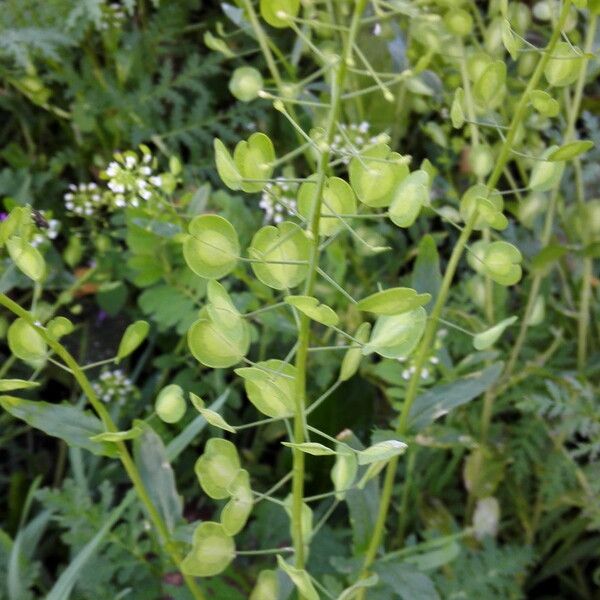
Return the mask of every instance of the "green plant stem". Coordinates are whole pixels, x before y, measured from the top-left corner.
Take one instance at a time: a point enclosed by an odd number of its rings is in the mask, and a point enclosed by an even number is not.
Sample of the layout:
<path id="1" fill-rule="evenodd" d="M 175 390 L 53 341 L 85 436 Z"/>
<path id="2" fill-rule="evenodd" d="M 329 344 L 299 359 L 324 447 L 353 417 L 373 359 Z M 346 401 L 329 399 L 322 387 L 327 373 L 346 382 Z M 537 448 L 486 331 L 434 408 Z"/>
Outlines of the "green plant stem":
<path id="1" fill-rule="evenodd" d="M 410 411 L 418 392 L 421 373 L 437 331 L 439 319 L 443 310 L 457 266 L 471 234 L 478 216 L 478 211 L 474 211 L 462 231 L 454 247 L 444 275 L 440 289 L 418 349 L 414 364 L 415 369 L 409 382 L 396 431 L 401 436 L 407 433 L 409 423 Z M 531 91 L 536 87 L 557 42 L 571 5 L 570 0 L 566 0 L 562 8 L 558 23 L 534 72 L 515 109 L 513 118 L 493 170 L 485 184 L 489 192 L 495 187 L 510 157 L 510 153 L 521 122 L 525 116 Z M 360 578 L 367 577 L 369 569 L 375 559 L 383 537 L 387 515 L 391 500 L 395 475 L 399 458 L 394 456 L 387 467 L 379 506 L 379 510 L 372 537 L 364 559 Z M 365 600 L 365 590 L 360 590 L 356 600 Z"/>
<path id="2" fill-rule="evenodd" d="M 330 152 L 330 146 L 335 134 L 341 104 L 341 100 L 348 64 L 351 58 L 352 45 L 358 31 L 359 21 L 367 0 L 356 0 L 354 11 L 342 58 L 335 68 L 335 75 L 332 83 L 331 104 L 324 135 L 325 147 L 319 157 L 316 182 L 309 220 L 312 243 L 307 277 L 304 291 L 304 295 L 312 295 L 316 279 L 319 260 L 319 231 L 323 191 L 327 175 Z M 293 439 L 295 443 L 303 443 L 306 438 L 306 423 L 305 419 L 307 362 L 309 352 L 310 330 L 310 319 L 303 313 L 300 318 L 298 341 L 298 348 L 296 356 L 295 407 L 293 430 Z M 304 453 L 294 447 L 293 451 L 292 486 L 292 535 L 295 554 L 295 566 L 303 570 L 305 563 L 304 537 L 302 527 L 302 513 L 304 490 Z"/>
<path id="3" fill-rule="evenodd" d="M 45 328 L 37 325 L 32 315 L 4 294 L 0 294 L 0 304 L 17 316 L 27 322 L 45 341 L 55 354 L 61 358 L 65 364 L 71 371 L 75 379 L 105 427 L 107 431 L 114 432 L 119 431 L 108 411 L 97 396 L 89 380 L 75 359 L 62 344 L 48 334 Z M 124 442 L 114 443 L 120 459 L 133 485 L 136 492 L 156 530 L 163 541 L 166 549 L 176 567 L 180 570 L 182 559 L 176 546 L 162 517 L 153 503 L 146 489 L 139 472 Z M 198 586 L 194 578 L 182 573 L 187 585 L 195 600 L 205 600 L 205 596 Z"/>

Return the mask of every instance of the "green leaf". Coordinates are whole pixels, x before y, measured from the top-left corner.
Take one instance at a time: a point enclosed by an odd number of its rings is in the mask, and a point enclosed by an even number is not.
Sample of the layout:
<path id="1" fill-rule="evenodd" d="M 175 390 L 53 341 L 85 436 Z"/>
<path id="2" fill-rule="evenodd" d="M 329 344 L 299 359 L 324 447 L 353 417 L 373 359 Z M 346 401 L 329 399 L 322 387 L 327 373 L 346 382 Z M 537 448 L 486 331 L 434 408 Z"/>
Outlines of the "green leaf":
<path id="1" fill-rule="evenodd" d="M 207 495 L 214 499 L 222 499 L 230 497 L 229 489 L 240 469 L 240 462 L 237 450 L 234 444 L 221 438 L 212 438 L 207 441 L 203 454 L 196 460 L 195 471 L 201 486 Z"/>
<path id="2" fill-rule="evenodd" d="M 420 293 L 429 293 L 434 301 L 437 296 L 442 280 L 439 261 L 439 256 L 434 238 L 428 234 L 421 239 L 419 244 L 417 257 L 414 266 L 411 281 L 412 287 Z"/>
<path id="3" fill-rule="evenodd" d="M 322 191 L 321 215 L 319 225 L 319 234 L 326 236 L 330 236 L 340 231 L 344 226 L 341 220 L 334 215 L 352 214 L 356 213 L 356 200 L 353 190 L 347 182 L 338 177 L 330 177 L 325 180 Z M 309 221 L 312 215 L 313 204 L 315 199 L 317 177 L 313 176 L 300 186 L 297 198 L 298 212 Z"/>
<path id="4" fill-rule="evenodd" d="M 45 260 L 39 251 L 26 240 L 15 235 L 6 241 L 6 246 L 11 258 L 19 269 L 29 278 L 36 282 L 40 282 L 44 277 L 46 270 Z"/>
<path id="5" fill-rule="evenodd" d="M 421 573 L 412 566 L 398 561 L 393 562 L 387 561 L 386 562 L 376 563 L 373 570 L 379 575 L 380 580 L 395 596 L 404 600 L 441 600 L 439 595 L 431 579 L 426 575 Z"/>
<path id="6" fill-rule="evenodd" d="M 285 296 L 284 301 L 288 304 L 295 307 L 300 311 L 311 319 L 327 326 L 335 326 L 339 322 L 339 318 L 335 312 L 329 306 L 319 303 L 318 299 L 310 296 L 296 296 Z"/>
<path id="7" fill-rule="evenodd" d="M 429 176 L 425 170 L 417 170 L 412 173 L 402 180 L 393 192 L 393 199 L 389 209 L 389 217 L 393 223 L 399 227 L 406 228 L 411 226 L 416 220 L 423 205 L 427 204 L 429 200 Z"/>
<path id="8" fill-rule="evenodd" d="M 205 45 L 210 49 L 214 51 L 219 52 L 227 58 L 233 58 L 236 56 L 230 49 L 224 40 L 214 35 L 210 31 L 206 31 L 203 36 L 203 40 Z"/>
<path id="9" fill-rule="evenodd" d="M 133 445 L 134 451 L 134 459 L 145 487 L 149 494 L 153 504 L 157 508 L 166 524 L 169 531 L 173 531 L 182 518 L 183 502 L 177 490 L 174 472 L 169 460 L 166 449 L 159 435 L 148 425 L 144 423 L 142 435 L 136 438 Z"/>
<path id="10" fill-rule="evenodd" d="M 551 56 L 546 64 L 544 71 L 544 75 L 549 84 L 556 87 L 563 87 L 571 84 L 576 81 L 580 71 L 580 67 L 583 56 L 576 51 L 569 42 L 559 41 L 555 46 Z"/>
<path id="11" fill-rule="evenodd" d="M 220 518 L 224 530 L 227 535 L 233 536 L 239 533 L 245 525 L 253 508 L 254 500 L 249 480 L 249 474 L 245 469 L 240 469 L 230 485 L 228 491 L 231 497 L 229 501 L 222 510 Z"/>
<path id="12" fill-rule="evenodd" d="M 7 339 L 10 350 L 16 357 L 28 362 L 40 361 L 46 358 L 48 350 L 47 344 L 41 334 L 23 318 L 17 318 L 9 327 L 7 333 Z"/>
<path id="13" fill-rule="evenodd" d="M 474 399 L 494 385 L 502 373 L 503 363 L 497 362 L 483 370 L 472 373 L 462 378 L 447 384 L 438 385 L 423 393 L 417 397 L 411 408 L 409 418 L 411 431 L 420 431 L 430 424 L 458 407 L 463 405 Z"/>
<path id="14" fill-rule="evenodd" d="M 279 596 L 279 583 L 276 570 L 262 570 L 259 574 L 255 586 L 250 595 L 248 600 L 278 600 Z"/>
<path id="15" fill-rule="evenodd" d="M 252 262 L 252 269 L 259 280 L 266 285 L 276 290 L 284 290 L 296 287 L 304 280 L 308 272 L 308 262 L 310 251 L 310 244 L 303 231 L 299 226 L 291 222 L 283 222 L 276 226 L 266 226 L 260 229 L 253 237 L 249 251 L 250 257 L 256 261 L 266 261 L 264 262 Z M 282 264 L 288 262 L 295 263 L 304 262 L 307 264 Z"/>
<path id="16" fill-rule="evenodd" d="M 358 453 L 358 465 L 369 465 L 376 462 L 388 461 L 395 456 L 398 456 L 405 453 L 407 448 L 407 444 L 399 440 L 386 440 L 373 445 Z"/>
<path id="17" fill-rule="evenodd" d="M 356 591 L 360 589 L 368 588 L 373 587 L 379 582 L 379 577 L 376 573 L 368 577 L 360 579 L 354 583 L 354 584 L 347 588 L 338 596 L 336 600 L 351 600 L 356 597 Z"/>
<path id="18" fill-rule="evenodd" d="M 300 8 L 300 0 L 260 0 L 260 11 L 261 15 L 266 22 L 273 27 L 278 28 L 288 28 L 292 18 L 296 17 Z"/>
<path id="19" fill-rule="evenodd" d="M 483 350 L 487 349 L 495 344 L 497 340 L 501 337 L 506 328 L 513 324 L 518 318 L 516 315 L 503 320 L 492 327 L 473 336 L 473 347 L 478 350 Z"/>
<path id="20" fill-rule="evenodd" d="M 183 246 L 183 252 L 186 262 L 192 271 L 201 277 L 209 279 L 220 279 L 232 271 L 236 266 L 240 253 L 240 248 L 237 234 L 232 224 L 223 217 L 216 215 L 201 215 L 194 218 L 189 225 L 189 235 L 185 240 Z"/>
<path id="21" fill-rule="evenodd" d="M 4 392 L 17 390 L 24 389 L 30 389 L 34 387 L 38 387 L 40 384 L 35 381 L 24 380 L 18 379 L 0 379 L 0 392 Z"/>
<path id="22" fill-rule="evenodd" d="M 186 574 L 198 577 L 208 577 L 216 575 L 225 570 L 235 557 L 235 545 L 233 539 L 226 534 L 222 525 L 214 522 L 207 521 L 199 524 L 194 531 L 192 548 L 181 564 L 182 571 Z"/>
<path id="23" fill-rule="evenodd" d="M 427 319 L 427 312 L 420 307 L 411 311 L 396 315 L 379 317 L 376 322 L 369 341 L 363 348 L 363 354 L 367 355 L 374 352 L 387 358 L 405 358 L 415 349 L 423 334 Z"/>
<path id="24" fill-rule="evenodd" d="M 359 310 L 387 316 L 394 315 L 413 310 L 428 303 L 431 299 L 431 295 L 427 293 L 419 295 L 415 289 L 403 287 L 397 287 L 377 292 L 359 301 L 356 306 Z"/>
<path id="25" fill-rule="evenodd" d="M 319 600 L 319 596 L 311 580 L 309 575 L 305 570 L 296 568 L 288 563 L 278 554 L 277 559 L 279 568 L 287 574 L 298 590 L 300 596 L 307 600 Z"/>
<path id="26" fill-rule="evenodd" d="M 104 426 L 98 418 L 74 406 L 67 404 L 52 404 L 41 401 L 31 401 L 9 396 L 0 396 L 0 406 L 15 417 L 24 421 L 31 426 L 42 431 L 51 436 L 63 439 L 68 445 L 83 448 L 97 455 L 114 457 L 118 455 L 116 450 L 112 444 L 95 442 L 89 438 L 104 432 Z"/>
<path id="27" fill-rule="evenodd" d="M 287 442 L 282 442 L 282 445 L 315 456 L 329 456 L 336 455 L 336 451 L 322 444 L 314 442 L 295 443 Z"/>
<path id="28" fill-rule="evenodd" d="M 567 161 L 587 152 L 594 147 L 594 142 L 590 140 L 581 140 L 568 143 L 563 145 L 549 154 L 547 158 L 548 161 Z"/>
<path id="29" fill-rule="evenodd" d="M 138 320 L 127 327 L 120 342 L 117 353 L 116 360 L 117 364 L 121 360 L 135 351 L 143 342 L 147 336 L 149 331 L 149 323 L 143 320 Z"/>
<path id="30" fill-rule="evenodd" d="M 389 146 L 385 144 L 377 144 L 352 159 L 349 166 L 349 173 L 350 183 L 360 202 L 371 207 L 382 207 L 389 206 L 393 199 L 394 190 L 409 173 L 406 159 L 396 152 L 392 152 Z"/>
<path id="31" fill-rule="evenodd" d="M 195 394 L 190 392 L 190 398 L 193 405 L 196 409 L 206 420 L 209 424 L 216 427 L 232 433 L 236 433 L 236 429 L 227 423 L 226 421 L 218 412 L 205 408 L 205 403 L 200 397 Z"/>
<path id="32" fill-rule="evenodd" d="M 278 418 L 290 416 L 295 412 L 295 380 L 296 370 L 294 366 L 277 359 L 271 359 L 256 364 L 255 366 L 236 369 L 235 373 L 244 379 L 244 383 L 247 396 L 258 410 L 269 417 Z"/>
<path id="33" fill-rule="evenodd" d="M 542 249 L 531 261 L 531 269 L 533 273 L 542 275 L 547 274 L 551 267 L 565 255 L 568 251 L 567 247 L 557 244 L 551 244 Z"/>

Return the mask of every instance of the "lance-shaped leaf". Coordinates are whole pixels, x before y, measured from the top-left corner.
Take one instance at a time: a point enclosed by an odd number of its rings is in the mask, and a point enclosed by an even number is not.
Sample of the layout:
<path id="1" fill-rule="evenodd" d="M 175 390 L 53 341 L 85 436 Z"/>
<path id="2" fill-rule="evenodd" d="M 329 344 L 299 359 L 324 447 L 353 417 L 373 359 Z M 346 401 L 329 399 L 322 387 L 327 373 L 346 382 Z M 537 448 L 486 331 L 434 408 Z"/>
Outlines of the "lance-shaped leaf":
<path id="1" fill-rule="evenodd" d="M 389 209 L 389 216 L 393 223 L 400 227 L 406 228 L 411 226 L 415 221 L 418 216 L 423 205 L 427 204 L 429 199 L 429 176 L 425 170 L 417 170 L 412 173 L 402 180 L 393 192 L 393 199 Z"/>
<path id="2" fill-rule="evenodd" d="M 385 440 L 358 452 L 358 465 L 364 465 L 371 464 L 376 462 L 387 461 L 396 456 L 403 454 L 407 448 L 407 444 L 399 440 Z"/>
<path id="3" fill-rule="evenodd" d="M 155 404 L 155 410 L 159 418 L 166 423 L 176 423 L 183 417 L 186 411 L 186 404 L 182 388 L 176 384 L 171 384 L 164 387 L 158 394 Z"/>
<path id="4" fill-rule="evenodd" d="M 191 222 L 188 229 L 190 234 L 183 243 L 183 252 L 186 262 L 192 271 L 203 278 L 212 279 L 218 279 L 230 273 L 236 266 L 240 252 L 240 248 L 237 233 L 229 221 L 217 215 L 201 215 L 194 218 Z"/>
<path id="5" fill-rule="evenodd" d="M 25 320 L 21 318 L 17 318 L 9 327 L 7 333 L 7 339 L 10 350 L 16 357 L 29 362 L 42 360 L 46 358 L 48 349 L 47 345 L 41 334 Z"/>
<path id="6" fill-rule="evenodd" d="M 181 564 L 182 571 L 186 574 L 198 577 L 208 577 L 216 575 L 225 570 L 235 557 L 235 545 L 231 536 L 227 535 L 220 523 L 207 521 L 199 524 L 194 531 L 192 548 Z"/>
<path id="7" fill-rule="evenodd" d="M 379 577 L 376 573 L 366 578 L 360 579 L 351 586 L 345 589 L 335 600 L 351 600 L 356 597 L 356 591 L 360 589 L 368 588 L 373 587 L 379 582 Z"/>
<path id="8" fill-rule="evenodd" d="M 295 408 L 294 398 L 295 394 L 295 380 L 296 370 L 294 366 L 277 359 L 272 359 L 255 364 L 255 366 L 236 369 L 235 373 L 244 379 L 245 389 L 249 399 L 260 412 L 270 417 L 278 418 L 292 415 Z"/>
<path id="9" fill-rule="evenodd" d="M 353 190 L 347 182 L 338 177 L 330 177 L 325 180 L 322 192 L 321 215 L 319 225 L 319 231 L 321 235 L 330 236 L 338 232 L 344 225 L 335 215 L 352 214 L 356 213 L 356 200 Z M 317 177 L 313 176 L 299 187 L 297 201 L 299 213 L 307 219 L 311 218 L 317 187 L 316 183 Z"/>
<path id="10" fill-rule="evenodd" d="M 558 101 L 553 98 L 550 94 L 542 90 L 533 90 L 530 95 L 531 102 L 536 111 L 542 115 L 548 117 L 555 117 L 559 114 L 560 108 Z"/>
<path id="11" fill-rule="evenodd" d="M 43 279 L 46 270 L 44 258 L 38 250 L 26 240 L 20 237 L 15 236 L 6 241 L 6 246 L 10 256 L 16 265 L 26 276 L 34 281 L 38 282 Z"/>
<path id="12" fill-rule="evenodd" d="M 113 442 L 113 443 L 131 440 L 138 438 L 144 431 L 143 427 L 139 425 L 134 425 L 131 429 L 123 431 L 111 432 L 113 431 L 106 431 L 95 435 L 89 438 L 91 441 L 102 442 Z"/>
<path id="13" fill-rule="evenodd" d="M 314 442 L 295 443 L 287 442 L 282 442 L 282 445 L 315 456 L 331 456 L 336 454 L 336 451 L 322 444 Z"/>
<path id="14" fill-rule="evenodd" d="M 358 370 L 363 354 L 361 346 L 356 346 L 347 350 L 343 358 L 338 379 L 340 381 L 346 381 L 355 375 Z M 354 336 L 356 341 L 364 345 L 368 340 L 371 328 L 370 323 L 365 322 L 358 327 Z"/>
<path id="15" fill-rule="evenodd" d="M 339 321 L 337 314 L 329 306 L 319 303 L 318 299 L 310 296 L 303 296 L 297 295 L 295 296 L 287 296 L 283 299 L 286 303 L 297 308 L 302 313 L 306 315 L 311 319 L 327 326 L 335 326 Z"/>
<path id="16" fill-rule="evenodd" d="M 237 474 L 229 487 L 230 499 L 223 509 L 220 517 L 225 533 L 232 536 L 237 534 L 242 530 L 246 523 L 252 510 L 254 501 L 250 485 L 249 474 L 246 470 L 241 469 Z"/>
<path id="17" fill-rule="evenodd" d="M 501 285 L 508 286 L 513 285 L 519 281 L 522 274 L 522 270 L 520 264 L 522 260 L 522 256 L 519 250 L 511 244 L 503 241 L 498 241 L 487 244 L 484 248 L 482 261 L 485 273 L 497 283 Z"/>
<path id="18" fill-rule="evenodd" d="M 193 405 L 196 409 L 205 419 L 209 424 L 220 429 L 222 429 L 231 433 L 236 433 L 236 429 L 225 421 L 226 420 L 217 412 L 209 409 L 205 407 L 205 404 L 202 398 L 193 393 L 190 392 L 190 399 Z"/>
<path id="19" fill-rule="evenodd" d="M 269 137 L 262 133 L 258 132 L 253 134 L 246 140 L 240 141 L 236 146 L 233 157 L 234 162 L 243 179 L 241 185 L 242 190 L 249 193 L 253 193 L 261 191 L 271 176 L 273 171 L 273 164 L 276 158 L 273 145 Z M 246 180 L 259 180 L 257 181 L 244 181 Z"/>
<path id="20" fill-rule="evenodd" d="M 351 450 L 344 444 L 338 444 L 336 448 L 336 459 L 330 475 L 336 492 L 336 498 L 341 501 L 345 499 L 346 491 L 351 487 L 355 480 L 358 472 L 358 461 L 356 453 Z"/>
<path id="21" fill-rule="evenodd" d="M 201 363 L 212 368 L 225 368 L 230 367 L 240 362 L 247 353 L 250 346 L 250 327 L 245 320 L 241 319 L 232 327 L 224 326 L 221 319 L 217 322 L 213 321 L 206 306 L 200 311 L 200 317 L 189 329 L 187 339 L 190 350 L 194 357 Z"/>
<path id="22" fill-rule="evenodd" d="M 394 190 L 402 180 L 408 176 L 409 170 L 405 160 L 400 154 L 391 151 L 387 144 L 379 144 L 362 152 L 351 160 L 349 167 L 349 176 L 351 185 L 359 200 L 364 204 L 371 207 L 387 207 L 392 202 Z"/>
<path id="23" fill-rule="evenodd" d="M 363 354 L 367 355 L 374 352 L 387 358 L 405 358 L 414 350 L 423 335 L 428 315 L 422 306 L 414 310 L 398 315 L 379 317 L 376 322 L 369 341 L 363 348 Z"/>
<path id="24" fill-rule="evenodd" d="M 4 392 L 17 390 L 24 389 L 29 389 L 40 385 L 38 382 L 18 379 L 0 379 L 0 392 Z"/>
<path id="25" fill-rule="evenodd" d="M 203 453 L 195 463 L 195 472 L 202 488 L 208 496 L 214 499 L 224 499 L 230 496 L 230 487 L 241 468 L 238 453 L 234 444 L 221 438 L 211 438 L 207 442 Z"/>
<path id="26" fill-rule="evenodd" d="M 217 137 L 214 141 L 215 160 L 218 174 L 227 187 L 235 191 L 241 189 L 242 181 L 242 176 L 237 167 L 230 153 L 223 143 Z"/>
<path id="27" fill-rule="evenodd" d="M 560 150 L 557 146 L 552 146 L 544 152 L 541 160 L 537 161 L 533 167 L 529 183 L 529 187 L 533 190 L 539 192 L 548 191 L 555 187 L 562 177 L 565 166 L 564 162 L 554 161 L 548 160 L 551 155 Z"/>
<path id="28" fill-rule="evenodd" d="M 517 320 L 518 316 L 513 316 L 503 320 L 492 327 L 473 336 L 473 345 L 476 350 L 484 350 L 495 344 L 497 340 L 501 337 L 504 331 Z"/>
<path id="29" fill-rule="evenodd" d="M 266 22 L 273 27 L 278 28 L 288 28 L 292 19 L 297 16 L 300 8 L 300 0 L 260 0 L 260 11 L 261 15 Z"/>
<path id="30" fill-rule="evenodd" d="M 127 327 L 120 342 L 116 358 L 118 363 L 123 358 L 133 353 L 143 342 L 147 336 L 149 331 L 149 323 L 143 320 L 138 320 Z"/>
<path id="31" fill-rule="evenodd" d="M 359 310 L 387 316 L 396 315 L 413 310 L 428 303 L 432 297 L 429 293 L 419 294 L 415 289 L 403 287 L 397 287 L 377 292 L 359 301 L 356 306 Z"/>
<path id="32" fill-rule="evenodd" d="M 303 231 L 299 226 L 291 222 L 283 222 L 276 227 L 272 226 L 266 226 L 260 229 L 253 237 L 249 252 L 251 259 L 262 261 L 252 263 L 252 269 L 259 280 L 269 287 L 279 290 L 294 288 L 304 280 L 308 272 L 308 261 L 310 253 L 310 244 Z"/>
<path id="33" fill-rule="evenodd" d="M 278 554 L 277 559 L 279 568 L 287 574 L 298 590 L 300 596 L 307 600 L 319 600 L 319 596 L 311 580 L 309 575 L 305 570 L 294 567 L 288 563 Z"/>
<path id="34" fill-rule="evenodd" d="M 547 158 L 548 161 L 567 161 L 587 152 L 594 147 L 594 142 L 590 140 L 581 140 L 568 143 L 563 145 L 549 154 Z"/>
<path id="35" fill-rule="evenodd" d="M 250 595 L 248 600 L 278 600 L 279 596 L 279 583 L 276 570 L 262 570 L 258 576 L 254 587 Z"/>
<path id="36" fill-rule="evenodd" d="M 487 187 L 483 184 L 476 184 L 468 189 L 461 198 L 460 209 L 461 216 L 465 222 L 469 220 L 475 210 L 477 210 L 479 215 L 476 221 L 475 229 L 480 230 L 488 226 L 501 230 L 507 226 L 508 222 L 506 218 L 502 213 L 504 203 L 501 194 L 496 190 L 488 191 Z"/>

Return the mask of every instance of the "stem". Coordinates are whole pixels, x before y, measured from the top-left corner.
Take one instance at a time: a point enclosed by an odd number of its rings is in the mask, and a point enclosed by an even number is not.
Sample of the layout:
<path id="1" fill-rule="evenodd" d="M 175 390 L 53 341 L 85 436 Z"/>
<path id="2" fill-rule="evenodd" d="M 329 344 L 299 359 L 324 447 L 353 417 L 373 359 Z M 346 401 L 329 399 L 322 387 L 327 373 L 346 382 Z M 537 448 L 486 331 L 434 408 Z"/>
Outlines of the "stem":
<path id="1" fill-rule="evenodd" d="M 0 294 L 0 304 L 25 321 L 45 340 L 48 345 L 63 361 L 70 370 L 80 387 L 104 425 L 107 431 L 114 432 L 118 430 L 108 411 L 97 396 L 89 380 L 73 356 L 56 340 L 49 336 L 45 328 L 37 325 L 31 314 L 9 298 L 4 294 Z M 182 559 L 174 541 L 171 537 L 167 526 L 151 499 L 145 487 L 139 472 L 124 442 L 116 442 L 114 447 L 118 450 L 119 457 L 131 481 L 140 500 L 144 506 L 149 517 L 164 543 L 167 551 L 176 567 L 181 571 L 180 567 Z M 205 596 L 195 582 L 194 578 L 182 573 L 188 587 L 193 596 L 197 600 L 205 600 Z"/>
<path id="2" fill-rule="evenodd" d="M 319 229 L 323 191 L 327 175 L 331 143 L 334 138 L 348 62 L 351 60 L 352 45 L 358 31 L 359 21 L 367 0 L 356 0 L 349 33 L 346 40 L 342 59 L 334 68 L 335 73 L 331 93 L 331 106 L 327 121 L 325 136 L 325 148 L 319 156 L 316 182 L 309 220 L 312 245 L 304 294 L 309 296 L 313 294 L 318 267 L 320 251 L 319 246 Z M 298 444 L 305 441 L 307 432 L 305 419 L 307 362 L 310 336 L 310 319 L 302 313 L 300 319 L 297 356 L 296 354 L 295 407 L 293 430 L 293 441 Z M 304 490 L 304 468 L 305 454 L 295 447 L 293 451 L 292 486 L 292 535 L 295 554 L 295 567 L 302 569 L 305 565 L 305 552 L 302 522 L 302 514 Z"/>
<path id="3" fill-rule="evenodd" d="M 405 435 L 409 425 L 410 411 L 418 392 L 421 373 L 437 331 L 439 319 L 445 304 L 457 266 L 471 234 L 479 213 L 474 211 L 459 237 L 453 249 L 436 301 L 429 319 L 415 359 L 415 369 L 409 382 L 396 432 L 400 435 Z M 546 48 L 546 52 L 542 55 L 534 72 L 514 111 L 514 116 L 496 161 L 495 166 L 486 183 L 488 192 L 495 187 L 510 157 L 510 152 L 520 124 L 524 117 L 528 106 L 530 93 L 537 86 L 547 62 L 558 40 L 562 28 L 569 13 L 571 0 L 566 0 L 563 5 L 557 26 L 554 30 Z M 371 540 L 365 556 L 360 578 L 364 578 L 375 559 L 383 537 L 386 519 L 392 496 L 394 479 L 399 457 L 394 457 L 387 466 L 377 519 Z M 356 600 L 364 600 L 366 591 L 360 589 Z"/>

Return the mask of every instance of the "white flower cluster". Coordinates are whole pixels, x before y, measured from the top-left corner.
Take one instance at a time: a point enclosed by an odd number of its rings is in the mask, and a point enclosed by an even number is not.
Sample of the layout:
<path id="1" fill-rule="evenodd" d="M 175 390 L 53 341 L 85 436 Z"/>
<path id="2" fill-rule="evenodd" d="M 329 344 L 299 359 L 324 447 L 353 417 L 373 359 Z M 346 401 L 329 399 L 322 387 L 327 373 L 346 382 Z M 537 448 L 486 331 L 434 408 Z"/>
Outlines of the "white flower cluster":
<path id="1" fill-rule="evenodd" d="M 65 207 L 70 212 L 78 216 L 84 217 L 93 215 L 107 205 L 107 199 L 96 183 L 90 183 L 69 184 L 69 190 L 64 196 Z"/>
<path id="2" fill-rule="evenodd" d="M 46 241 L 56 239 L 60 231 L 61 225 L 60 221 L 56 219 L 47 218 L 44 212 L 40 210 L 38 214 L 45 220 L 47 227 L 38 227 L 30 242 L 34 247 L 38 247 Z"/>
<path id="3" fill-rule="evenodd" d="M 440 329 L 437 333 L 433 352 L 428 359 L 428 365 L 423 367 L 421 371 L 421 379 L 426 380 L 435 375 L 436 366 L 439 364 L 439 358 L 436 354 L 443 346 L 443 338 L 447 336 L 448 331 L 445 329 Z M 416 370 L 413 359 L 408 360 L 408 366 L 403 370 L 401 375 L 404 380 L 408 381 Z M 397 359 L 402 363 L 407 362 L 407 359 Z"/>
<path id="4" fill-rule="evenodd" d="M 92 384 L 94 390 L 100 399 L 107 403 L 112 402 L 116 402 L 124 405 L 127 399 L 137 395 L 137 390 L 129 378 L 125 376 L 121 369 L 115 370 L 103 370 L 98 379 Z"/>
<path id="5" fill-rule="evenodd" d="M 124 7 L 118 3 L 114 2 L 109 4 L 104 4 L 102 7 L 102 14 L 101 19 L 97 25 L 97 30 L 104 31 L 111 29 L 117 29 L 121 27 L 127 16 Z"/>
<path id="6" fill-rule="evenodd" d="M 128 151 L 122 154 L 118 153 L 114 155 L 115 160 L 111 161 L 106 169 L 105 174 L 108 180 L 107 186 L 114 193 L 114 207 L 121 208 L 129 205 L 137 208 L 142 201 L 149 201 L 162 186 L 162 178 L 155 174 L 152 166 L 153 158 L 149 151 L 143 151 L 141 160 L 134 151 Z"/>
<path id="7" fill-rule="evenodd" d="M 330 147 L 331 152 L 339 156 L 344 164 L 348 164 L 353 157 L 362 150 L 369 146 L 375 145 L 381 141 L 379 136 L 374 136 L 370 135 L 370 124 L 365 120 L 360 123 L 342 124 L 338 124 L 339 132 L 335 134 Z"/>
<path id="8" fill-rule="evenodd" d="M 284 178 L 277 178 L 276 182 L 270 182 L 265 185 L 259 205 L 265 213 L 264 218 L 264 222 L 281 223 L 287 216 L 296 214 L 296 196 L 298 184 L 286 181 Z"/>

